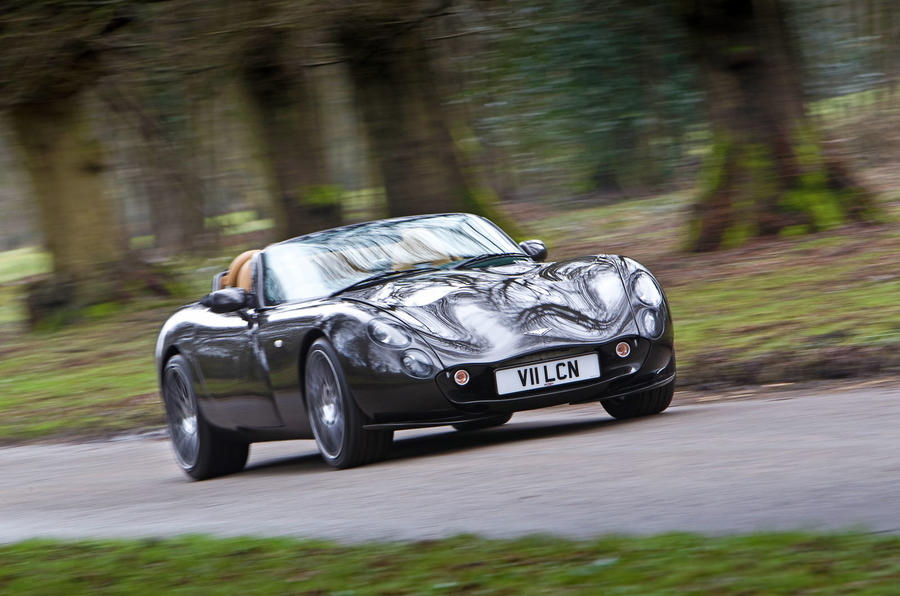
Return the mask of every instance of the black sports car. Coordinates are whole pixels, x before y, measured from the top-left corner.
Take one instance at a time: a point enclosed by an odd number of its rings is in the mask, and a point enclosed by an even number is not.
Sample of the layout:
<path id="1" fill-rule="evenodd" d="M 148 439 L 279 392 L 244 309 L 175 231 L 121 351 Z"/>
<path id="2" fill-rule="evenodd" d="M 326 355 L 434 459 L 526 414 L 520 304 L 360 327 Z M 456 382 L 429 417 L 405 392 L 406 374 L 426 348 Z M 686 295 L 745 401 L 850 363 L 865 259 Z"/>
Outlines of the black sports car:
<path id="1" fill-rule="evenodd" d="M 446 425 L 465 431 L 504 424 L 515 411 L 571 403 L 599 401 L 614 418 L 625 418 L 662 412 L 671 402 L 675 378 L 674 335 L 667 301 L 656 279 L 639 263 L 621 256 L 595 255 L 542 264 L 547 248 L 537 239 L 517 244 L 491 221 L 469 214 L 443 214 L 381 220 L 317 232 L 239 255 L 225 272 L 215 275 L 212 292 L 196 303 L 181 308 L 163 325 L 156 347 L 156 359 L 169 430 L 177 460 L 187 474 L 198 479 L 239 471 L 246 464 L 249 442 L 314 437 L 324 459 L 334 467 L 345 468 L 378 460 L 386 454 L 395 430 Z"/>

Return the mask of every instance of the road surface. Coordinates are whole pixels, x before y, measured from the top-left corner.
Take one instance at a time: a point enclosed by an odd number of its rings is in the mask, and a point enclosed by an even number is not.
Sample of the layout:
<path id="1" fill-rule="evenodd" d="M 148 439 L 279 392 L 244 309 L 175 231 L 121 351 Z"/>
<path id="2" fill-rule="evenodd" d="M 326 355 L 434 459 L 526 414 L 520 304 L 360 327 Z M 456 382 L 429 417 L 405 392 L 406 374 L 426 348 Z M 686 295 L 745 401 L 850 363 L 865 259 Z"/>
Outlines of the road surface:
<path id="1" fill-rule="evenodd" d="M 31 445 L 0 449 L 0 541 L 16 541 L 32 537 L 124 537 L 206 533 L 218 535 L 287 535 L 351 541 L 436 538 L 461 533 L 506 537 L 541 532 L 582 538 L 606 532 L 653 533 L 678 530 L 717 533 L 791 529 L 900 531 L 900 386 L 822 392 L 811 390 L 764 394 L 755 398 L 674 406 L 661 416 L 626 422 L 612 421 L 598 404 L 521 413 L 503 428 L 465 434 L 443 429 L 397 433 L 391 459 L 373 466 L 334 472 L 319 459 L 310 440 L 254 445 L 246 472 L 207 482 L 189 482 L 176 467 L 166 441 L 146 438 L 82 444 Z"/>

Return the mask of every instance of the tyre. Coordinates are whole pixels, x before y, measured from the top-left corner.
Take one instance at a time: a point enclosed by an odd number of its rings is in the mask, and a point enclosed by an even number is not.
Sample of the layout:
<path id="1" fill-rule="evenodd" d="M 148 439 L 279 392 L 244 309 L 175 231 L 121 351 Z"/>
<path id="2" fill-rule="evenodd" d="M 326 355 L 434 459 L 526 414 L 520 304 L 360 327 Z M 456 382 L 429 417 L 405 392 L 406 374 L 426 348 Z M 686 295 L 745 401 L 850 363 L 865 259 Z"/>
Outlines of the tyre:
<path id="1" fill-rule="evenodd" d="M 322 337 L 314 342 L 307 356 L 304 377 L 305 396 L 308 415 L 318 448 L 324 460 L 333 467 L 343 469 L 370 463 L 385 458 L 393 438 L 393 431 L 373 431 L 364 429 L 365 416 L 355 403 L 345 379 L 337 354 L 329 342 Z"/>
<path id="2" fill-rule="evenodd" d="M 207 422 L 198 406 L 190 370 L 183 356 L 177 355 L 168 360 L 163 372 L 162 393 L 166 412 L 168 431 L 177 461 L 186 474 L 197 480 L 201 480 L 237 472 L 243 469 L 248 458 L 249 444 L 227 436 Z"/>
<path id="3" fill-rule="evenodd" d="M 512 415 L 511 413 L 509 414 L 504 414 L 482 419 L 457 423 L 451 426 L 458 431 L 472 431 L 490 428 L 503 425 L 511 419 Z"/>
<path id="4" fill-rule="evenodd" d="M 616 419 L 625 419 L 661 413 L 669 406 L 673 397 L 675 385 L 674 381 L 664 386 L 641 393 L 623 397 L 619 397 L 602 401 L 602 405 L 607 412 Z"/>

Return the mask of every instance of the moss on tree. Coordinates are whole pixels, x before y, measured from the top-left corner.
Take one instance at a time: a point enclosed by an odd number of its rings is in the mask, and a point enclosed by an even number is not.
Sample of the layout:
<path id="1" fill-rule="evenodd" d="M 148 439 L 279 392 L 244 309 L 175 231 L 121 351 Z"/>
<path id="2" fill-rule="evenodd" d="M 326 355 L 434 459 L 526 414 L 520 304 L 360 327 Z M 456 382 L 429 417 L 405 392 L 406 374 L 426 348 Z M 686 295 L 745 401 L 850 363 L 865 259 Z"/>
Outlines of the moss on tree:
<path id="1" fill-rule="evenodd" d="M 827 153 L 816 128 L 805 113 L 800 69 L 783 2 L 777 0 L 761 3 L 750 0 L 705 0 L 680 6 L 690 30 L 703 74 L 713 137 L 711 149 L 698 181 L 698 196 L 689 227 L 688 248 L 700 252 L 736 246 L 755 236 L 800 234 L 821 231 L 852 221 L 872 221 L 877 218 L 878 207 L 873 195 L 855 179 L 848 164 L 836 155 Z"/>

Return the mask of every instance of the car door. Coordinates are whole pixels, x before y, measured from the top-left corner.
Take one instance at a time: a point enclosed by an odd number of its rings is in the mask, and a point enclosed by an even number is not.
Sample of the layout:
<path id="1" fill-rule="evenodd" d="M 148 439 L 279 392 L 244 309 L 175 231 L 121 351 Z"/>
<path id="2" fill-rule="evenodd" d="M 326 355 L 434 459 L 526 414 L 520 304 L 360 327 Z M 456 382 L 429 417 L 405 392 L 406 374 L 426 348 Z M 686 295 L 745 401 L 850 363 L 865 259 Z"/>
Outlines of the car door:
<path id="1" fill-rule="evenodd" d="M 236 312 L 215 313 L 207 309 L 197 317 L 198 326 L 194 338 L 194 355 L 202 376 L 205 394 L 201 399 L 201 406 L 208 420 L 215 425 L 225 428 L 270 428 L 282 426 L 282 422 L 275 407 L 258 341 L 259 327 L 259 313 L 253 307 Z"/>
<path id="2" fill-rule="evenodd" d="M 314 303 L 304 305 L 280 305 L 265 310 L 260 317 L 261 324 L 258 336 L 258 344 L 265 367 L 274 400 L 285 426 L 301 436 L 312 437 L 299 379 L 301 352 L 308 333 L 316 328 L 316 324 L 321 322 L 322 309 Z"/>

